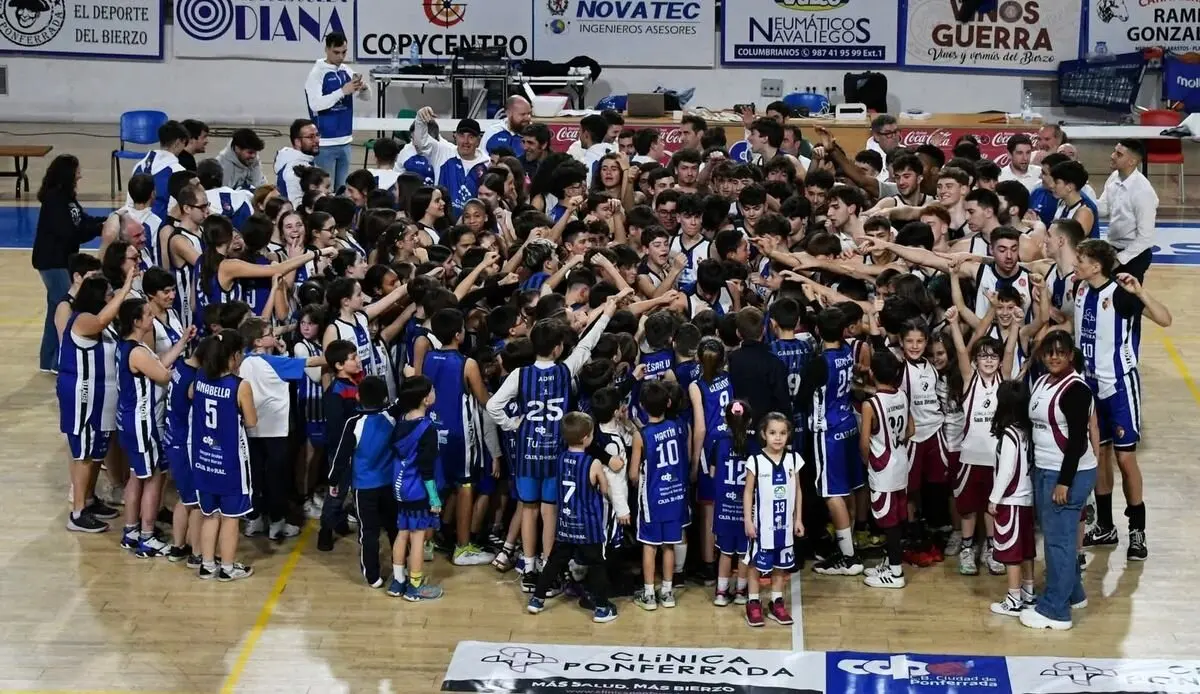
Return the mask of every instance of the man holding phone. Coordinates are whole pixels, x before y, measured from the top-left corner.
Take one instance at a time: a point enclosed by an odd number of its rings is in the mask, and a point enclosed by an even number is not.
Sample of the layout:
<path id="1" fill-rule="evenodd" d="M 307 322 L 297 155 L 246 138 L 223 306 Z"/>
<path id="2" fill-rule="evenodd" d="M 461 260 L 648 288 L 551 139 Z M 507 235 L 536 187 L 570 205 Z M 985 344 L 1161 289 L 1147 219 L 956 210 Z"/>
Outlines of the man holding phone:
<path id="1" fill-rule="evenodd" d="M 357 94 L 359 99 L 366 100 L 370 98 L 370 88 L 362 74 L 356 73 L 345 64 L 348 48 L 348 39 L 343 32 L 332 32 L 325 36 L 325 57 L 316 61 L 305 83 L 305 94 L 312 120 L 316 123 L 320 135 L 319 148 L 314 164 L 330 173 L 335 191 L 343 187 L 350 168 L 353 121 L 353 95 Z"/>

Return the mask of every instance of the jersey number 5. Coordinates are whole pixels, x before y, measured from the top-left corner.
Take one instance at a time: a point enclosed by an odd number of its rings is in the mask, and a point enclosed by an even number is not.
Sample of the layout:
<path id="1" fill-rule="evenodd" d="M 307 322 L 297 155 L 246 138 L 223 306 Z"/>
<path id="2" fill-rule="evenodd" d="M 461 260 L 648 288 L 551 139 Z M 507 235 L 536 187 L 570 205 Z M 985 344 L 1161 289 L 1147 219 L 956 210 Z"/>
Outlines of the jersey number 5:
<path id="1" fill-rule="evenodd" d="M 205 426 L 209 429 L 216 429 L 218 425 L 217 425 L 218 403 L 214 400 L 205 400 Z"/>

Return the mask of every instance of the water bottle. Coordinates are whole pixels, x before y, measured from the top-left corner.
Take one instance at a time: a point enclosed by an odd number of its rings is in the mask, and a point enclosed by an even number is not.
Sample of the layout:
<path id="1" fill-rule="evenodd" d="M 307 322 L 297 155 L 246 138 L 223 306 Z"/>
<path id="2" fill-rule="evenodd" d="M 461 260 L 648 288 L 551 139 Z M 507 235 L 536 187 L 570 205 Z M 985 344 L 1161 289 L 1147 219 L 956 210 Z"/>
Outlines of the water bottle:
<path id="1" fill-rule="evenodd" d="M 395 73 L 399 71 L 401 66 L 400 52 L 398 42 L 391 54 L 390 61 L 390 67 L 392 72 Z"/>
<path id="2" fill-rule="evenodd" d="M 420 65 L 420 52 L 416 41 L 413 41 L 410 46 L 409 55 L 409 59 L 410 65 Z"/>
<path id="3" fill-rule="evenodd" d="M 1028 123 L 1033 122 L 1033 117 L 1032 94 L 1030 90 L 1026 89 L 1023 94 L 1021 113 L 1023 122 Z"/>

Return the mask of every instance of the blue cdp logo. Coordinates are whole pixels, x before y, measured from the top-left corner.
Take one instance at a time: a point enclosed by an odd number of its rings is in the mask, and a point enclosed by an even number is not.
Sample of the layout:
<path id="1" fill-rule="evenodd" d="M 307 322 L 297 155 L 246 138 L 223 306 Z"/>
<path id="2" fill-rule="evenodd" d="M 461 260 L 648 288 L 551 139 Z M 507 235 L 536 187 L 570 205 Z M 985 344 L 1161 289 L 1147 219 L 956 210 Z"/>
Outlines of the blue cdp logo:
<path id="1" fill-rule="evenodd" d="M 232 30 L 235 40 L 245 40 L 298 42 L 308 39 L 322 40 L 328 32 L 346 32 L 336 7 L 323 7 L 319 4 L 314 8 L 264 3 L 235 4 L 234 0 L 177 0 L 175 11 L 175 22 L 191 37 L 200 41 L 210 41 L 223 37 Z"/>

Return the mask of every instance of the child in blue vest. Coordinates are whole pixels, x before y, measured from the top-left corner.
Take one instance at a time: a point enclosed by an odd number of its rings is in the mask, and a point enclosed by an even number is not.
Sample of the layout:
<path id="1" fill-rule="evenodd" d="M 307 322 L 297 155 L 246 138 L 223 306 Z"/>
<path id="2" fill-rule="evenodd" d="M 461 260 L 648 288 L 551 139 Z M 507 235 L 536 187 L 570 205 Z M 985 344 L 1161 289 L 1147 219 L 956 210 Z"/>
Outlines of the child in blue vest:
<path id="1" fill-rule="evenodd" d="M 544 610 L 548 590 L 573 559 L 579 564 L 587 567 L 586 587 L 593 603 L 593 621 L 599 623 L 611 622 L 616 618 L 616 610 L 608 598 L 608 580 L 604 549 L 609 537 L 608 486 L 603 464 L 586 451 L 593 440 L 593 420 L 586 414 L 571 411 L 563 419 L 563 434 L 567 447 L 558 460 L 556 541 L 527 606 L 529 613 L 536 614 Z"/>
<path id="2" fill-rule="evenodd" d="M 423 376 L 415 376 L 406 380 L 398 392 L 395 410 L 405 412 L 396 422 L 391 441 L 391 458 L 393 465 L 393 488 L 397 509 L 396 524 L 398 531 L 392 550 L 393 576 L 387 591 L 388 595 L 416 602 L 441 598 L 443 589 L 428 582 L 423 574 L 425 536 L 438 528 L 442 504 L 435 480 L 435 467 L 438 455 L 438 434 L 428 414 L 436 399 L 431 380 Z"/>

